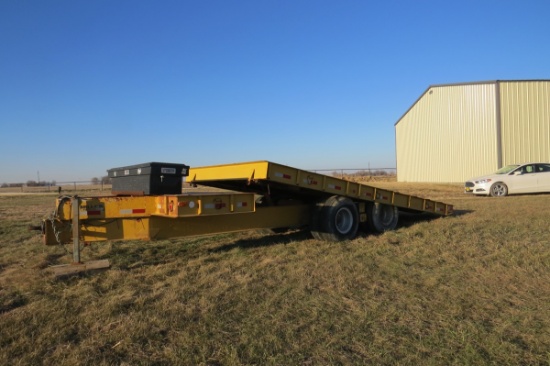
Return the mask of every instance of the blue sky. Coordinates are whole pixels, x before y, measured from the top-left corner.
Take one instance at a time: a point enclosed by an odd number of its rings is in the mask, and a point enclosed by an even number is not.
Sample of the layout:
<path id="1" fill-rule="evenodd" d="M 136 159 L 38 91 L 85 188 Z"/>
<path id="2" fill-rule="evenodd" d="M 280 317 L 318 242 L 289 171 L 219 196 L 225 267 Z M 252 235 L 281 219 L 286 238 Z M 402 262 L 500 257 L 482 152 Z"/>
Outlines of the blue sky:
<path id="1" fill-rule="evenodd" d="M 550 21 L 550 0 L 505 1 L 475 0 L 453 1 L 281 0 L 229 1 L 225 0 L 165 1 L 4 0 L 0 2 L 0 184 L 39 179 L 47 181 L 78 181 L 104 176 L 109 168 L 155 161 L 179 163 L 197 166 L 259 160 L 268 160 L 304 169 L 395 168 L 395 123 L 430 85 L 493 80 L 550 79 Z"/>

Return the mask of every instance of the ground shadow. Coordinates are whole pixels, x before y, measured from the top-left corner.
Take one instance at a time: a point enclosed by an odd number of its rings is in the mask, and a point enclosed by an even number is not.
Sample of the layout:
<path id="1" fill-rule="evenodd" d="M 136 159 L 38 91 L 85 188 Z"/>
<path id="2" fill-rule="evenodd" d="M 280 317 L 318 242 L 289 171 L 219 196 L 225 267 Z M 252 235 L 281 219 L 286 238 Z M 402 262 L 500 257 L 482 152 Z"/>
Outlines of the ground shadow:
<path id="1" fill-rule="evenodd" d="M 462 216 L 474 212 L 473 210 L 454 210 L 452 216 Z"/>
<path id="2" fill-rule="evenodd" d="M 0 304 L 0 314 L 4 314 L 18 308 L 23 306 L 29 303 L 28 298 L 18 292 L 16 292 L 9 294 L 5 295 Z"/>
<path id="3" fill-rule="evenodd" d="M 47 254 L 43 261 L 39 264 L 38 263 L 37 268 L 41 269 L 45 269 L 51 266 L 57 265 L 60 264 L 59 261 L 60 258 L 66 257 L 69 255 L 66 251 L 65 253 L 55 253 Z"/>
<path id="4" fill-rule="evenodd" d="M 399 211 L 399 220 L 396 228 L 407 228 L 419 223 L 424 222 L 429 222 L 438 219 L 445 218 L 445 216 L 438 215 L 433 213 L 425 212 L 418 213 L 414 212 Z M 455 216 L 459 217 L 473 212 L 472 210 L 455 210 L 451 216 Z"/>
<path id="5" fill-rule="evenodd" d="M 208 251 L 213 253 L 226 252 L 236 248 L 245 249 L 273 246 L 283 244 L 288 244 L 293 242 L 311 239 L 311 235 L 309 230 L 294 230 L 284 233 L 267 234 L 263 237 L 246 239 L 240 239 L 232 243 L 211 249 Z"/>
<path id="6" fill-rule="evenodd" d="M 296 230 L 284 233 L 267 234 L 263 237 L 246 239 L 241 239 L 229 244 L 224 245 L 209 250 L 209 252 L 226 252 L 236 248 L 245 249 L 273 246 L 273 245 L 288 244 L 292 242 L 308 240 L 312 238 L 309 229 L 305 228 L 301 230 Z M 422 222 L 429 222 L 443 217 L 436 214 L 424 212 L 420 213 L 410 212 L 400 212 L 397 228 L 407 228 Z M 368 230 L 359 230 L 358 237 L 366 237 L 378 234 Z M 470 210 L 457 210 L 453 212 L 453 216 L 461 216 L 474 212 Z"/>

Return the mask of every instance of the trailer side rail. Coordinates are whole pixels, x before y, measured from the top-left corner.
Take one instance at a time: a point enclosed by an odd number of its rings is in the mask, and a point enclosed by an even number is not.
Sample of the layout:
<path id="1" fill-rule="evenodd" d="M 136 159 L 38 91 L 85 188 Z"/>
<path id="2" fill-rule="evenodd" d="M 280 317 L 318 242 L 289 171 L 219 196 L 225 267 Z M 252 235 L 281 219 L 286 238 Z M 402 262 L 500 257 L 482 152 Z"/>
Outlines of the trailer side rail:
<path id="1" fill-rule="evenodd" d="M 390 205 L 418 212 L 428 212 L 440 215 L 449 215 L 453 213 L 453 206 L 445 203 L 384 189 L 304 170 L 294 168 L 266 161 L 251 162 L 191 168 L 189 174 L 187 182 L 206 186 L 229 189 L 239 191 L 245 186 L 250 186 L 250 183 L 262 181 L 268 183 L 297 188 L 312 192 L 316 192 L 321 195 L 338 195 L 361 201 L 373 202 Z"/>

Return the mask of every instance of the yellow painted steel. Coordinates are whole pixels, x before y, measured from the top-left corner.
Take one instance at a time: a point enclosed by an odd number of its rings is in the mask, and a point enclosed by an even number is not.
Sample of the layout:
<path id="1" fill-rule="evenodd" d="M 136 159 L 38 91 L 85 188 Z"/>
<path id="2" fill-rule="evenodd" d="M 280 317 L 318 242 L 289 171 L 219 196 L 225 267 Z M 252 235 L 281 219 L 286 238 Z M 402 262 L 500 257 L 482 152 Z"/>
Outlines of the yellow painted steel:
<path id="1" fill-rule="evenodd" d="M 206 193 L 206 194 L 171 195 L 161 196 L 110 196 L 86 198 L 80 198 L 79 216 L 81 220 L 91 219 L 147 217 L 157 215 L 171 217 L 236 213 L 253 212 L 255 208 L 254 194 L 249 193 L 227 194 Z M 70 220 L 72 217 L 70 200 L 66 198 L 61 198 L 56 201 L 58 216 L 59 220 Z"/>
<path id="2" fill-rule="evenodd" d="M 143 217 L 145 218 L 117 218 L 113 219 L 85 220 L 80 220 L 80 241 L 85 242 L 112 240 L 150 239 L 150 222 L 151 218 Z M 52 221 L 46 220 L 44 223 L 44 243 L 47 245 L 65 244 L 71 242 L 70 222 L 62 221 Z"/>
<path id="3" fill-rule="evenodd" d="M 187 178 L 187 182 L 193 182 L 197 180 L 205 181 L 235 179 L 242 180 L 265 179 L 268 179 L 268 170 L 269 162 L 265 161 L 257 161 L 253 162 L 230 164 L 210 166 L 206 167 L 195 168 L 191 169 Z"/>
<path id="4" fill-rule="evenodd" d="M 345 180 L 266 161 L 249 162 L 193 168 L 192 167 L 187 181 L 192 184 L 196 184 L 216 186 L 218 182 L 222 182 L 226 187 L 231 186 L 231 182 L 237 182 L 233 189 L 239 190 L 238 181 L 263 181 L 303 188 L 309 191 L 315 191 L 320 193 L 321 197 L 328 194 L 345 196 L 355 200 L 377 202 L 417 211 L 434 213 L 441 215 L 448 215 L 453 213 L 453 206 L 447 204 L 400 193 Z"/>
<path id="5" fill-rule="evenodd" d="M 79 240 L 86 242 L 106 240 L 158 239 L 267 228 L 299 227 L 309 225 L 315 205 L 296 203 L 278 206 L 256 207 L 254 193 L 215 193 L 150 196 L 115 196 L 78 198 Z M 361 184 L 265 161 L 252 162 L 191 169 L 188 182 L 216 186 L 215 182 L 222 182 L 224 186 L 240 188 L 240 183 L 262 181 L 273 183 L 294 193 L 306 189 L 309 198 L 314 192 L 320 200 L 333 194 L 348 197 L 357 202 L 361 221 L 365 221 L 367 213 L 366 202 L 374 202 L 422 212 L 429 212 L 441 215 L 452 214 L 453 206 L 444 203 Z M 57 199 L 57 209 L 53 218 L 44 221 L 44 240 L 46 244 L 68 243 L 72 240 L 71 229 L 73 211 L 70 205 L 76 201 L 69 197 Z"/>
<path id="6" fill-rule="evenodd" d="M 222 194 L 213 193 L 209 194 L 202 194 L 198 195 L 194 194 L 181 195 L 161 196 L 157 199 L 158 204 L 156 216 L 178 217 L 206 215 L 218 215 L 234 213 L 246 213 L 255 211 L 255 198 L 254 194 Z"/>
<path id="7" fill-rule="evenodd" d="M 160 199 L 159 196 L 135 196 L 129 197 L 108 196 L 104 197 L 80 198 L 80 204 L 79 215 L 80 219 L 124 218 L 127 217 L 142 217 L 151 215 L 157 213 L 157 200 Z M 71 203 L 70 198 L 66 197 L 57 199 L 56 204 L 59 219 L 64 220 L 69 220 L 72 216 L 70 207 Z"/>
<path id="8" fill-rule="evenodd" d="M 293 205 L 291 206 L 280 206 L 258 207 L 255 212 L 242 213 L 229 215 L 215 215 L 188 217 L 181 218 L 174 220 L 168 220 L 163 217 L 151 217 L 150 226 L 150 234 L 152 239 L 163 239 L 184 236 L 190 236 L 239 231 L 256 229 L 273 228 L 296 228 L 308 225 L 310 220 L 312 207 L 308 205 Z"/>
<path id="9" fill-rule="evenodd" d="M 164 215 L 152 215 L 148 217 L 132 218 L 88 219 L 80 220 L 80 241 L 89 242 L 109 240 L 164 239 L 183 236 L 191 236 L 267 228 L 297 228 L 309 224 L 312 206 L 308 205 L 294 205 L 292 206 L 281 206 L 261 207 L 254 211 L 215 215 L 211 214 L 203 215 L 170 216 Z M 44 241 L 46 245 L 65 244 L 71 242 L 71 221 L 53 220 L 46 220 L 44 230 Z"/>

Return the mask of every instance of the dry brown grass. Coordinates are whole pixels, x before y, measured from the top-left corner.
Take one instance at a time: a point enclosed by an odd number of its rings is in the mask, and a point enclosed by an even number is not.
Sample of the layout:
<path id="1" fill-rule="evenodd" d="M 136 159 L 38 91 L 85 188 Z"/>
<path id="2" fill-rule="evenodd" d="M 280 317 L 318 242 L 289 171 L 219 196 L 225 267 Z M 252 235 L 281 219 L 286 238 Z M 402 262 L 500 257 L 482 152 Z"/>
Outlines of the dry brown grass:
<path id="1" fill-rule="evenodd" d="M 400 364 L 445 365 L 449 364 L 542 365 L 550 364 L 550 195 L 511 196 L 502 199 L 466 197 L 459 185 L 380 183 L 383 187 L 454 203 L 456 216 L 443 218 L 412 215 L 403 216 L 398 230 L 380 235 L 366 235 L 345 243 L 326 243 L 311 239 L 305 232 L 266 236 L 253 232 L 151 242 L 130 241 L 95 244 L 83 251 L 84 258 L 111 259 L 111 270 L 58 281 L 47 271 L 48 266 L 70 261 L 62 247 L 42 247 L 39 238 L 26 230 L 27 223 L 35 223 L 43 214 L 53 209 L 53 196 L 0 196 L 0 364 L 110 365 L 115 364 L 173 365 L 225 365 L 258 364 L 286 365 L 355 364 L 391 365 Z"/>

